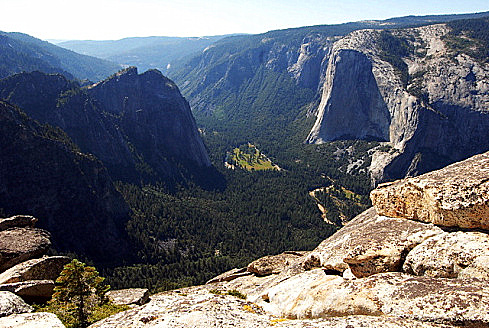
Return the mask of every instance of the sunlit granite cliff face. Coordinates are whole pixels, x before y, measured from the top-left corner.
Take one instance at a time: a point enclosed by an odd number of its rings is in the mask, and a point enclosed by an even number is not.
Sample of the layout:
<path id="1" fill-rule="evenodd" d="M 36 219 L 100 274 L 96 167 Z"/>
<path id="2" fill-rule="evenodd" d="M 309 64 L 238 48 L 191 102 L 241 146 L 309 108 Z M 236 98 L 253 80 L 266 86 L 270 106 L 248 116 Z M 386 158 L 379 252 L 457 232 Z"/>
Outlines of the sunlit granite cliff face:
<path id="1" fill-rule="evenodd" d="M 321 102 L 316 112 L 317 120 L 306 141 L 310 143 L 318 143 L 347 138 L 370 139 L 387 142 L 392 148 L 385 152 L 377 151 L 373 156 L 370 170 L 374 181 L 386 180 L 423 173 L 488 149 L 489 145 L 489 63 L 453 45 L 458 36 L 452 34 L 450 26 L 439 24 L 425 27 L 387 31 L 363 30 L 353 32 L 335 43 L 328 64 L 322 89 Z M 472 39 L 472 47 L 476 49 L 479 45 Z"/>

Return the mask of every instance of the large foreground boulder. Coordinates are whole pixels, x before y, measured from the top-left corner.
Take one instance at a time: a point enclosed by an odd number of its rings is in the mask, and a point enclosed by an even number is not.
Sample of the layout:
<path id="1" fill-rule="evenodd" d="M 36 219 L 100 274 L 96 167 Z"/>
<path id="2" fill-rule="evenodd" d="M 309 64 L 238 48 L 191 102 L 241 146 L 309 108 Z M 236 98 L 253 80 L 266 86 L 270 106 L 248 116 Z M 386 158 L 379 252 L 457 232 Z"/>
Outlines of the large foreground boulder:
<path id="1" fill-rule="evenodd" d="M 489 234 L 478 232 L 458 232 L 450 233 L 445 232 L 432 237 L 417 246 L 407 255 L 406 260 L 403 266 L 403 271 L 415 275 L 424 275 L 433 277 L 454 278 L 470 278 L 489 279 Z"/>
<path id="2" fill-rule="evenodd" d="M 0 291 L 0 317 L 4 317 L 13 314 L 31 312 L 33 311 L 33 308 L 26 303 L 18 296 L 8 291 Z"/>
<path id="3" fill-rule="evenodd" d="M 70 262 L 70 258 L 65 256 L 46 256 L 41 258 L 29 260 L 18 264 L 0 274 L 0 284 L 4 284 L 13 283 L 30 280 L 56 280 L 65 265 Z"/>
<path id="4" fill-rule="evenodd" d="M 56 315 L 52 313 L 42 312 L 37 312 L 35 313 L 27 313 L 17 314 L 11 315 L 7 317 L 0 318 L 0 327 L 17 328 L 66 328 Z"/>
<path id="5" fill-rule="evenodd" d="M 289 320 L 285 318 L 273 316 L 265 312 L 262 307 L 248 301 L 228 295 L 219 295 L 210 292 L 211 285 L 186 288 L 181 290 L 153 295 L 151 301 L 143 306 L 119 313 L 94 324 L 89 328 L 148 328 L 152 327 L 165 328 L 193 328 L 197 327 L 206 328 L 214 327 L 227 328 L 268 328 L 273 327 L 278 328 L 282 327 L 301 328 L 350 328 L 354 327 L 375 328 L 381 327 L 386 328 L 444 328 L 449 326 L 437 324 L 419 322 L 407 319 L 383 317 L 354 316 L 339 318 L 322 318 L 310 320 Z"/>
<path id="6" fill-rule="evenodd" d="M 489 229 L 489 152 L 471 157 L 464 161 L 453 164 L 439 170 L 424 174 L 420 176 L 383 184 L 371 192 L 372 203 L 379 214 L 392 217 L 403 218 L 432 223 L 438 225 L 450 227 Z"/>
<path id="7" fill-rule="evenodd" d="M 0 231 L 0 272 L 4 271 L 17 264 L 30 259 L 44 255 L 50 246 L 50 234 L 45 230 L 34 228 L 12 228 L 4 231 Z"/>
<path id="8" fill-rule="evenodd" d="M 489 291 L 487 282 L 475 279 L 471 280 L 448 279 L 425 277 L 415 277 L 400 273 L 382 273 L 360 279 L 346 280 L 340 277 L 328 276 L 321 269 L 317 269 L 296 276 L 270 289 L 266 298 L 268 303 L 264 303 L 265 309 L 278 316 L 289 318 L 312 318 L 355 315 L 386 316 L 410 319 L 426 322 L 434 322 L 455 325 L 489 326 L 489 313 L 486 309 L 489 305 Z"/>
<path id="9" fill-rule="evenodd" d="M 317 267 L 334 272 L 342 272 L 350 268 L 355 277 L 363 277 L 381 272 L 392 271 L 400 271 L 402 267 L 402 259 L 410 250 L 428 238 L 443 232 L 440 228 L 427 224 L 401 219 L 378 216 L 374 208 L 370 208 L 350 221 L 341 229 L 322 243 L 305 258 L 304 265 L 306 269 Z"/>

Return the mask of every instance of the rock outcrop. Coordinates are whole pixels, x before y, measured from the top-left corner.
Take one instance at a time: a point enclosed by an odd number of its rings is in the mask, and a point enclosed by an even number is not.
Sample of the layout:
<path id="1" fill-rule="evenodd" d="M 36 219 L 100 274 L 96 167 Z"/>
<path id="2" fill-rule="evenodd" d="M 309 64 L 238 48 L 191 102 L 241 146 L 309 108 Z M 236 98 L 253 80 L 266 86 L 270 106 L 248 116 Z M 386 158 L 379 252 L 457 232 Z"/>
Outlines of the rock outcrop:
<path id="1" fill-rule="evenodd" d="M 13 293 L 19 296 L 28 303 L 36 303 L 41 304 L 46 302 L 50 300 L 52 296 L 55 285 L 54 280 L 31 280 L 27 281 L 5 284 L 0 284 L 0 291 L 8 291 Z"/>
<path id="2" fill-rule="evenodd" d="M 38 228 L 30 227 L 22 227 L 27 224 L 31 225 L 38 220 L 31 216 L 18 215 L 4 220 L 10 226 L 15 223 L 21 227 L 12 227 L 6 230 L 0 232 L 0 291 L 10 292 L 21 298 L 28 303 L 36 303 L 41 304 L 51 299 L 55 285 L 55 281 L 62 270 L 64 265 L 69 262 L 69 258 L 64 256 L 44 256 L 51 244 L 50 239 L 50 234 L 46 231 Z M 22 313 L 14 309 L 14 313 Z"/>
<path id="3" fill-rule="evenodd" d="M 475 232 L 455 232 L 451 233 L 445 232 L 426 240 L 414 248 L 407 256 L 403 266 L 403 271 L 412 274 L 420 276 L 425 276 L 451 278 L 474 278 L 487 279 L 489 274 L 489 264 L 488 260 L 489 254 L 489 236 L 487 233 Z"/>
<path id="4" fill-rule="evenodd" d="M 68 257 L 62 256 L 45 256 L 43 257 L 30 260 L 20 263 L 14 266 L 0 274 L 0 284 L 15 283 L 30 280 L 56 280 L 63 268 L 70 260 Z"/>
<path id="5" fill-rule="evenodd" d="M 410 219 L 449 227 L 489 229 L 489 153 L 484 153 L 473 157 L 465 161 L 453 164 L 441 169 L 420 176 L 394 182 L 382 184 L 375 190 L 371 194 L 372 203 L 380 215 Z"/>
<path id="6" fill-rule="evenodd" d="M 5 317 L 0 318 L 0 327 L 17 328 L 29 328 L 33 327 L 40 328 L 65 328 L 65 327 L 55 314 L 51 313 L 43 312 L 37 312 L 35 313 L 29 313 L 15 314 Z"/>
<path id="7" fill-rule="evenodd" d="M 7 218 L 0 218 L 0 231 L 6 230 L 10 228 L 17 227 L 34 227 L 34 226 L 37 221 L 37 219 L 32 216 L 26 215 L 18 215 Z"/>
<path id="8" fill-rule="evenodd" d="M 401 270 L 404 258 L 409 251 L 428 238 L 443 232 L 440 228 L 430 225 L 402 219 L 380 216 L 372 208 L 359 215 L 348 223 L 334 235 L 324 241 L 304 259 L 303 266 L 308 269 L 319 267 L 335 272 L 341 273 L 349 268 L 356 277 L 365 277 L 376 273 Z"/>
<path id="9" fill-rule="evenodd" d="M 308 254 L 291 259 L 288 265 L 284 265 L 284 254 L 264 257 L 249 266 L 265 268 L 243 276 L 244 270 L 233 270 L 204 285 L 153 295 L 149 304 L 120 313 L 97 323 L 92 327 L 193 327 L 266 327 L 271 325 L 279 327 L 481 327 L 489 327 L 489 261 L 489 231 L 453 231 L 461 228 L 452 226 L 447 232 L 434 225 L 415 221 L 408 218 L 393 218 L 377 214 L 374 207 L 358 216 Z M 471 176 L 479 176 L 486 169 L 485 156 L 477 156 L 457 165 L 461 167 L 468 166 L 472 168 Z M 435 173 L 419 177 L 419 185 L 430 184 Z M 465 191 L 469 195 L 471 189 L 477 192 L 479 184 L 468 178 L 469 184 Z M 470 213 L 466 221 L 473 221 L 477 214 Z M 464 212 L 460 212 L 459 221 L 463 222 Z M 400 197 L 398 190 L 390 194 Z M 464 175 L 466 171 L 460 169 L 459 174 Z M 372 193 L 382 191 L 382 187 Z M 479 183 L 485 183 L 485 177 Z"/>
<path id="10" fill-rule="evenodd" d="M 142 288 L 129 288 L 131 289 L 115 290 L 111 290 L 106 293 L 106 295 L 114 304 L 125 305 L 142 305 L 148 302 L 149 298 L 149 290 Z"/>
<path id="11" fill-rule="evenodd" d="M 264 276 L 272 274 L 277 274 L 294 262 L 299 258 L 305 255 L 305 252 L 292 252 L 288 251 L 278 255 L 268 256 L 259 259 L 250 263 L 247 267 L 247 271 L 255 274 L 259 276 Z"/>
<path id="12" fill-rule="evenodd" d="M 387 316 L 430 322 L 457 324 L 463 322 L 487 325 L 489 318 L 487 312 L 482 310 L 489 301 L 489 295 L 487 291 L 487 282 L 478 280 L 437 279 L 426 277 L 414 277 L 400 273 L 382 273 L 362 279 L 345 280 L 341 277 L 327 276 L 322 269 L 316 269 L 311 271 L 301 274 L 271 288 L 267 296 L 270 305 L 263 305 L 268 311 L 282 317 L 298 319 L 305 318 L 331 317 L 352 315 Z"/>
<path id="13" fill-rule="evenodd" d="M 8 291 L 0 291 L 0 317 L 5 317 L 13 314 L 31 312 L 33 311 L 33 308 L 22 300 L 20 297 Z"/>
<path id="14" fill-rule="evenodd" d="M 42 256 L 47 251 L 51 244 L 50 240 L 50 236 L 45 230 L 34 228 L 12 228 L 4 231 L 0 231 L 0 272 L 8 269 L 17 264 L 35 257 Z"/>

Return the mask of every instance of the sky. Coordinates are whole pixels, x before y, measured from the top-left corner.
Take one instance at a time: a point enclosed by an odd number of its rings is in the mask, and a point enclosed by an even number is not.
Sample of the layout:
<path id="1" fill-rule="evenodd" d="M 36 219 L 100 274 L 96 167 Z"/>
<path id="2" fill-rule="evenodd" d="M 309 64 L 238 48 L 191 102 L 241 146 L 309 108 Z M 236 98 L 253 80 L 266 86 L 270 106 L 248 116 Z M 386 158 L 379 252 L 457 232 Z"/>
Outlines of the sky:
<path id="1" fill-rule="evenodd" d="M 276 29 L 324 24 L 333 24 L 363 20 L 382 19 L 410 15 L 449 14 L 489 11 L 489 0 L 398 0 L 394 1 L 380 0 L 210 0 L 203 1 L 195 0 L 10 0 L 0 0 L 0 11 L 2 15 L 0 22 L 0 31 L 11 32 L 23 32 L 42 39 L 81 40 L 107 40 L 138 36 L 202 36 L 238 33 L 260 33 Z"/>

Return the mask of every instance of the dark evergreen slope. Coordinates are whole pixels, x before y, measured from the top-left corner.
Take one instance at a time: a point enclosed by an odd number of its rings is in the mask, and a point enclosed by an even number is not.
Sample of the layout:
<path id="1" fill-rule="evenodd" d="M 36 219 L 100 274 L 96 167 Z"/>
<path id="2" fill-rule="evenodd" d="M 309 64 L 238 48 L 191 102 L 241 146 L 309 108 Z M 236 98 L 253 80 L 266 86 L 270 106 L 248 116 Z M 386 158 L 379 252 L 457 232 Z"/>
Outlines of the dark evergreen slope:
<path id="1" fill-rule="evenodd" d="M 18 74 L 0 81 L 0 97 L 5 99 L 23 108 L 29 115 L 43 123 L 49 123 L 63 129 L 84 152 L 92 153 L 104 163 L 114 178 L 132 182 L 178 179 L 194 169 L 204 168 L 210 166 L 210 161 L 198 132 L 188 104 L 180 94 L 176 85 L 157 71 L 151 71 L 138 75 L 135 67 L 120 72 L 97 84 L 86 88 L 82 88 L 60 75 L 51 75 L 38 72 Z"/>
<path id="2" fill-rule="evenodd" d="M 83 54 L 97 57 L 121 64 L 138 67 L 139 71 L 145 71 L 153 68 L 157 69 L 166 74 L 170 71 L 172 66 L 183 58 L 200 53 L 207 47 L 226 36 L 192 37 L 168 37 L 155 36 L 151 37 L 139 37 L 125 38 L 120 40 L 92 41 L 76 40 L 59 43 L 58 45 L 67 49 Z"/>
<path id="3" fill-rule="evenodd" d="M 102 164 L 92 156 L 81 153 L 66 135 L 60 130 L 47 125 L 41 125 L 29 118 L 20 109 L 0 100 L 0 207 L 2 215 L 25 214 L 33 215 L 39 219 L 38 225 L 51 232 L 54 247 L 58 250 L 75 252 L 87 256 L 96 261 L 106 263 L 119 263 L 130 258 L 127 234 L 124 230 L 125 224 L 129 217 L 129 210 L 121 196 L 115 189 L 110 178 Z"/>
<path id="4" fill-rule="evenodd" d="M 74 78 L 82 80 L 87 79 L 93 81 L 98 81 L 119 70 L 120 66 L 111 62 L 97 58 L 79 54 L 74 52 L 54 45 L 48 42 L 40 40 L 25 34 L 0 32 L 0 78 L 24 71 L 28 72 L 36 70 L 48 73 L 60 73 L 71 79 Z"/>

